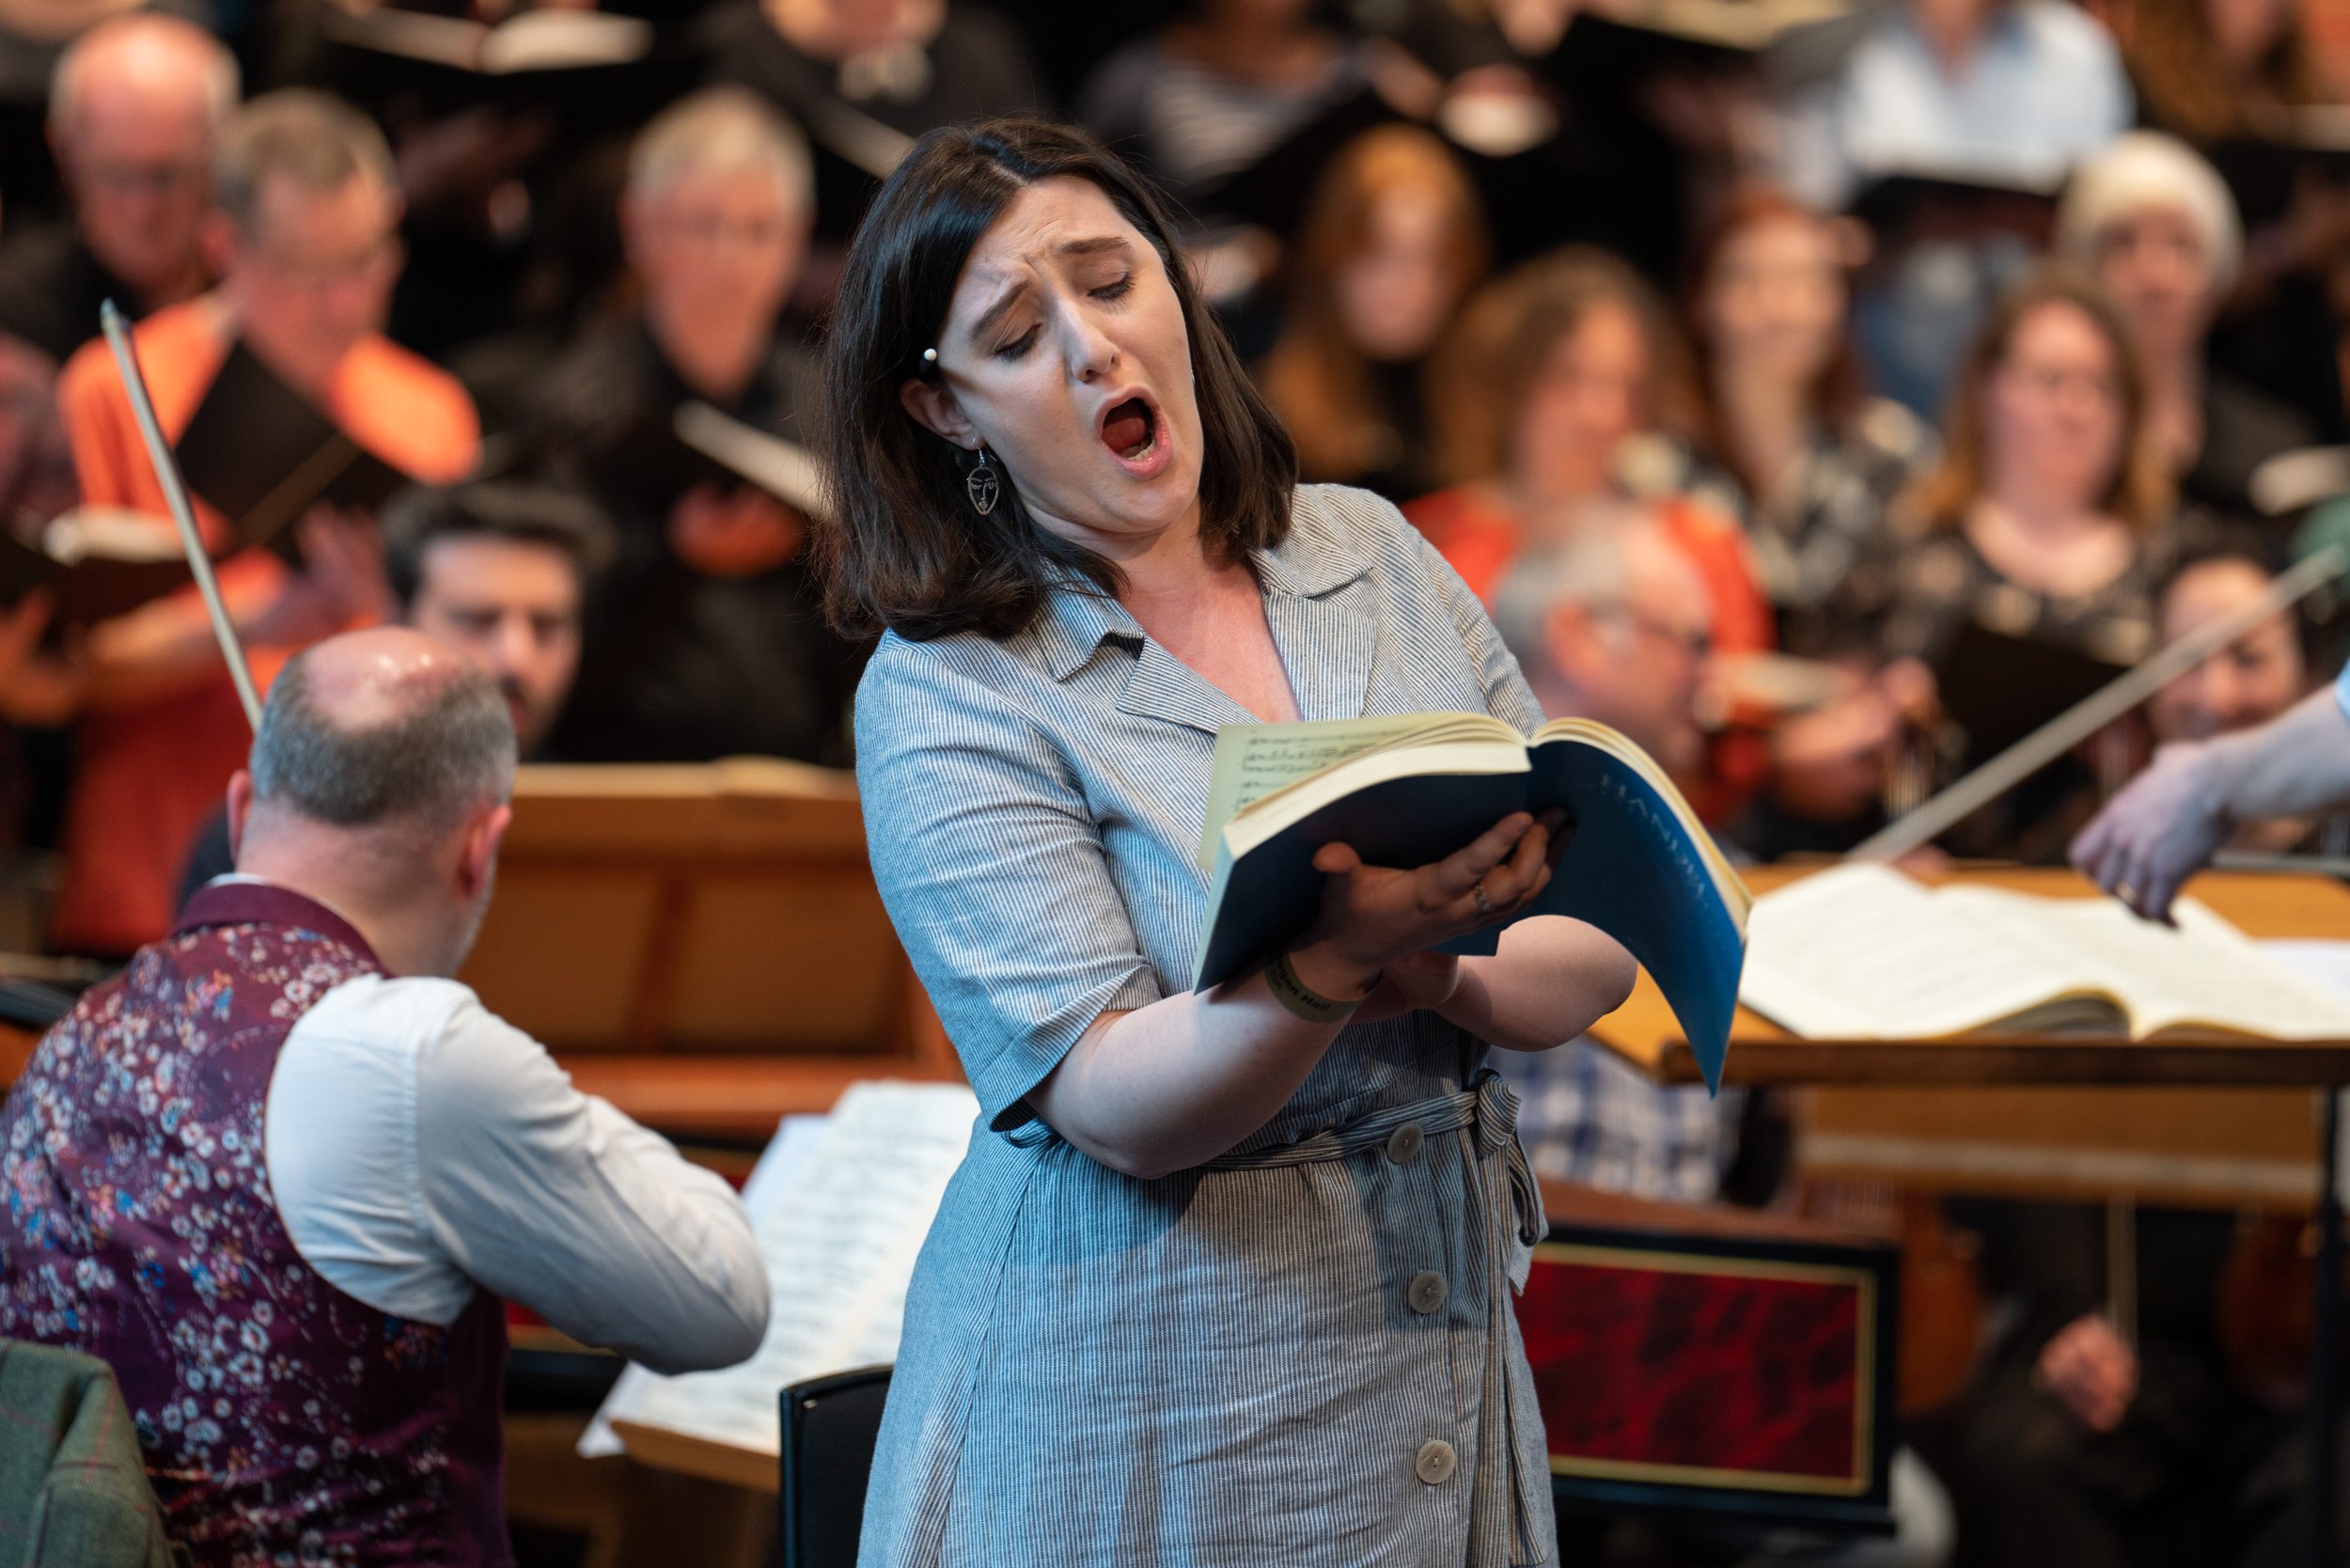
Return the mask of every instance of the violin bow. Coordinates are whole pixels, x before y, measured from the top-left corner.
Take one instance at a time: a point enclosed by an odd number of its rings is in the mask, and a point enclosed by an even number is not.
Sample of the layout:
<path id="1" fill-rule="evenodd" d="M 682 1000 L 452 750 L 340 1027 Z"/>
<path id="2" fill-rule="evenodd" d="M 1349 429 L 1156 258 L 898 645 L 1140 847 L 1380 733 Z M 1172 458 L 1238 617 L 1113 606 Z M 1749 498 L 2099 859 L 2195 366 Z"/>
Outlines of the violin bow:
<path id="1" fill-rule="evenodd" d="M 2078 702 L 1850 850 L 1850 859 L 1888 861 L 1921 846 L 2132 709 L 2176 677 L 2193 668 L 2235 639 L 2342 573 L 2344 563 L 2342 548 L 2329 544 L 2272 579 L 2263 594 L 2232 613 L 2190 632 Z"/>
<path id="2" fill-rule="evenodd" d="M 258 730 L 260 705 L 244 651 L 227 612 L 183 478 L 162 432 L 125 319 L 111 297 L 101 305 L 101 324 L 122 380 L 152 466 L 163 490 L 181 544 L 250 728 Z"/>

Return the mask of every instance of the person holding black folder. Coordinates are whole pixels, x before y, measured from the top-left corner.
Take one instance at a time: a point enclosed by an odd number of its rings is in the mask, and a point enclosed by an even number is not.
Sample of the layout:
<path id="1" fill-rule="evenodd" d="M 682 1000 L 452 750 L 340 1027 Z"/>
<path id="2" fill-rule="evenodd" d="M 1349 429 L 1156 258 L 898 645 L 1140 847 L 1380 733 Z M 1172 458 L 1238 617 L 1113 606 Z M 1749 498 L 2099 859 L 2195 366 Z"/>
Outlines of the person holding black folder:
<path id="1" fill-rule="evenodd" d="M 1888 661 L 1915 661 L 1932 674 L 1943 714 L 1942 759 L 1955 775 L 1970 771 L 2154 651 L 2154 590 L 2177 552 L 2172 487 L 2150 422 L 2146 381 L 2123 316 L 2092 278 L 2055 267 L 2026 280 L 2002 300 L 1961 367 L 1950 402 L 1942 462 L 1898 504 L 1885 541 L 1893 582 L 1879 649 Z M 1939 841 L 1953 852 L 2043 862 L 2054 859 L 2092 806 L 2099 771 L 2115 782 L 2128 762 L 2121 730 L 2109 730 L 1970 817 Z"/>
<path id="2" fill-rule="evenodd" d="M 353 110 L 322 94 L 293 89 L 254 100 L 228 121 L 215 163 L 206 242 L 222 262 L 219 289 L 148 317 L 133 335 L 164 434 L 178 443 L 216 410 L 227 455 L 256 463 L 291 407 L 363 463 L 421 480 L 451 482 L 473 469 L 480 446 L 474 406 L 454 379 L 387 340 L 380 330 L 400 267 L 398 188 L 382 133 Z M 63 876 L 49 935 L 65 949 L 121 955 L 167 931 L 187 850 L 243 758 L 249 731 L 198 597 L 185 590 L 92 628 L 87 705 L 77 738 L 78 770 L 62 833 Z M 379 618 L 386 596 L 371 523 L 345 508 L 307 506 L 274 525 L 280 542 L 299 541 L 301 571 L 265 550 L 244 550 L 243 518 L 224 515 L 196 483 L 198 523 L 223 561 L 221 588 L 265 681 L 292 651 L 349 625 Z M 162 539 L 175 538 L 119 374 L 103 341 L 87 344 L 66 368 L 59 389 L 85 503 L 146 513 Z M 300 473 L 282 468 L 240 476 L 271 494 L 295 494 Z M 212 391 L 230 373 L 271 403 L 214 404 Z"/>
<path id="3" fill-rule="evenodd" d="M 866 1510 L 863 1563 L 1538 1563 L 1557 1549 L 1541 1421 L 1510 1300 L 1543 1223 L 1486 1043 L 1542 1048 L 1569 1040 L 1627 994 L 1629 956 L 1584 924 L 1538 917 L 1510 926 L 1492 958 L 1452 958 L 1431 949 L 1524 909 L 1543 888 L 1564 823 L 1512 814 L 1433 865 L 1383 869 L 1325 844 L 1320 922 L 1260 970 L 1212 990 L 1188 989 L 1208 892 L 1198 854 L 1219 726 L 1468 708 L 1531 730 L 1541 712 L 1474 596 L 1389 505 L 1363 492 L 1296 484 L 1293 452 L 1181 266 L 1167 219 L 1137 177 L 1077 131 L 1004 120 L 928 135 L 883 189 L 852 249 L 828 353 L 826 426 L 838 513 L 821 531 L 830 605 L 844 630 L 884 633 L 857 695 L 858 778 L 880 890 L 979 1094 L 982 1118 L 916 1268 Z"/>
<path id="4" fill-rule="evenodd" d="M 847 762 L 846 714 L 858 666 L 854 651 L 825 630 L 803 552 L 806 496 L 786 497 L 682 442 L 678 418 L 688 408 L 758 446 L 803 450 L 821 380 L 805 325 L 783 309 L 805 261 L 815 212 L 808 147 L 793 126 L 746 88 L 724 86 L 698 91 L 655 118 L 635 140 L 620 217 L 641 308 L 581 338 L 543 379 L 551 389 L 517 439 L 556 477 L 591 499 L 612 519 L 618 550 L 589 601 L 579 682 L 553 743 L 557 753 L 578 761 L 702 761 L 731 754 L 759 754 L 835 765 Z"/>

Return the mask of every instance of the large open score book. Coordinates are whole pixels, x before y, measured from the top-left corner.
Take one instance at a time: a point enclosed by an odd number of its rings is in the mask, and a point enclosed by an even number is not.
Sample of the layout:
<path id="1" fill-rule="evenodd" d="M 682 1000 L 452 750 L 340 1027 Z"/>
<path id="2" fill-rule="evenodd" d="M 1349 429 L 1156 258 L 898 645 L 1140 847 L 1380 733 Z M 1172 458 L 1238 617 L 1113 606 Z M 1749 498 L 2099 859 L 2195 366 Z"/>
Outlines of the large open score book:
<path id="1" fill-rule="evenodd" d="M 853 1084 L 828 1117 L 790 1117 L 743 1191 L 770 1272 L 771 1317 L 767 1336 L 752 1358 L 729 1369 L 664 1377 L 634 1365 L 621 1375 L 582 1446 L 586 1453 L 607 1452 L 647 1429 L 773 1460 L 780 1456 L 779 1391 L 792 1383 L 895 1359 L 906 1293 L 916 1258 L 950 1178 L 962 1161 L 979 1111 L 975 1096 L 963 1085 L 876 1081 Z"/>
<path id="2" fill-rule="evenodd" d="M 1491 714 L 1425 713 L 1350 720 L 1228 727 L 1220 731 L 1199 859 L 1214 879 L 1194 983 L 1201 990 L 1249 973 L 1313 922 L 1324 881 L 1310 862 L 1324 843 L 1346 841 L 1371 865 L 1415 868 L 1452 854 L 1511 812 L 1564 808 L 1574 825 L 1572 840 L 1543 895 L 1520 916 L 1562 915 L 1587 921 L 1617 939 L 1649 970 L 1676 1013 L 1709 1085 L 1717 1085 L 1738 990 L 1749 895 L 1664 771 L 1637 746 L 1607 726 L 1568 718 L 1544 724 L 1529 741 Z M 1449 945 L 1464 955 L 1495 952 L 1498 925 Z"/>
<path id="3" fill-rule="evenodd" d="M 2144 921 L 2114 900 L 2045 898 L 1973 885 L 1932 888 L 1880 864 L 1849 863 L 1808 876 L 1756 901 L 1742 1001 L 1794 1034 L 1822 1040 L 1932 1040 L 1971 1035 L 2121 1032 L 2140 1040 L 2179 1033 L 2218 1033 L 2284 1040 L 2350 1039 L 2350 1003 L 2278 961 L 2205 906 L 2189 898 L 2174 904 L 2175 928 Z"/>

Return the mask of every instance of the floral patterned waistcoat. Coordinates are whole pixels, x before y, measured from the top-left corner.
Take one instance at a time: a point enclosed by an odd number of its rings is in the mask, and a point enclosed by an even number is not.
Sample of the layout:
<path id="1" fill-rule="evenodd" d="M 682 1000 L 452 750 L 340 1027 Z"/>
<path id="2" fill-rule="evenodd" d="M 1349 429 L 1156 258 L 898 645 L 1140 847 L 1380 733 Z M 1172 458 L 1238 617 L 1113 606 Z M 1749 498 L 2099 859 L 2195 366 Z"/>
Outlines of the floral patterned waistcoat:
<path id="1" fill-rule="evenodd" d="M 500 1406 L 506 1340 L 501 1304 L 484 1292 L 446 1328 L 398 1318 L 345 1295 L 300 1257 L 273 1201 L 264 1157 L 264 1112 L 274 1064 L 291 1027 L 335 985 L 383 968 L 362 937 L 330 910 L 288 890 L 258 883 L 216 883 L 196 896 L 174 934 L 141 950 L 123 976 L 93 990 L 43 1038 L 0 1118 L 0 1335 L 93 1353 L 114 1367 L 171 1530 L 204 1564 L 505 1564 Z"/>

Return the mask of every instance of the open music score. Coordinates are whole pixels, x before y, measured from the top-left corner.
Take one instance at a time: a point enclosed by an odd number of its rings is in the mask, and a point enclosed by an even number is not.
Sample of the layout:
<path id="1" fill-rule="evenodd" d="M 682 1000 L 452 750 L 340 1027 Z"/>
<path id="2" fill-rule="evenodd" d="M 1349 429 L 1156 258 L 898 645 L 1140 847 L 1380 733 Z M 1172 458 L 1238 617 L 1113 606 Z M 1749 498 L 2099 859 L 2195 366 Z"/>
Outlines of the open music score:
<path id="1" fill-rule="evenodd" d="M 916 1259 L 950 1178 L 964 1156 L 979 1111 L 975 1096 L 960 1085 L 870 1082 L 852 1086 L 829 1118 L 792 1117 L 744 1191 L 768 1267 L 772 1304 L 769 1332 L 752 1359 L 727 1370 L 663 1378 L 633 1365 L 615 1387 L 599 1417 L 632 1455 L 646 1463 L 764 1490 L 776 1489 L 780 1443 L 777 1392 L 792 1382 L 895 1359 L 907 1289 Z M 607 1451 L 591 1429 L 592 1451 Z"/>
<path id="2" fill-rule="evenodd" d="M 1733 1023 L 1724 1081 L 1742 1085 L 1907 1085 L 2153 1084 L 2323 1086 L 2350 1081 L 2350 1036 L 2283 1041 L 2199 1029 L 2134 1041 L 2121 1027 L 1935 1038 L 1807 1038 L 1743 1006 Z M 2193 880 L 2186 890 L 2255 942 L 2290 938 L 2350 938 L 2350 890 L 2324 877 L 2210 872 Z M 1626 1004 L 1592 1027 L 1590 1037 L 1660 1082 L 1695 1083 L 1700 1074 L 1663 996 L 1643 974 Z M 1924 879 L 1938 886 L 1972 885 L 2065 900 L 2100 898 L 2092 885 L 2067 869 L 1966 868 Z M 1822 871 L 1804 867 L 1771 867 L 1742 873 L 1760 895 Z"/>
<path id="3" fill-rule="evenodd" d="M 1807 1038 L 1930 1040 L 1977 1031 L 2025 1032 L 2122 1028 L 2137 1039 L 2196 1028 L 2290 1040 L 2350 1039 L 2350 1003 L 2280 965 L 2199 901 L 2179 901 L 2175 927 L 2141 920 L 2114 900 L 2058 900 L 1965 883 L 1935 889 L 1885 866 L 1853 863 L 1817 873 L 1762 897 L 1753 911 L 1742 1003 Z"/>

